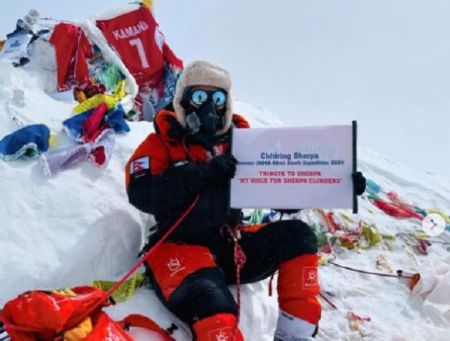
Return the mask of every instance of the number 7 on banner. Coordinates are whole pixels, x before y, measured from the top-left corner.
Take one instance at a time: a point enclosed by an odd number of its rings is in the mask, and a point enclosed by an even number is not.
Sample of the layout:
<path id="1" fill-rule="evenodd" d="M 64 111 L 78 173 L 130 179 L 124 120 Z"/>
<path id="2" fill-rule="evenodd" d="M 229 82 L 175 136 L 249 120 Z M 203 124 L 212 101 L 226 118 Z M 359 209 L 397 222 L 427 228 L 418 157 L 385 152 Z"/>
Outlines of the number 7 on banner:
<path id="1" fill-rule="evenodd" d="M 129 40 L 129 44 L 134 47 L 136 47 L 138 52 L 142 67 L 145 68 L 149 68 L 150 66 L 147 59 L 144 48 L 143 44 L 140 38 L 136 38 L 136 39 Z"/>

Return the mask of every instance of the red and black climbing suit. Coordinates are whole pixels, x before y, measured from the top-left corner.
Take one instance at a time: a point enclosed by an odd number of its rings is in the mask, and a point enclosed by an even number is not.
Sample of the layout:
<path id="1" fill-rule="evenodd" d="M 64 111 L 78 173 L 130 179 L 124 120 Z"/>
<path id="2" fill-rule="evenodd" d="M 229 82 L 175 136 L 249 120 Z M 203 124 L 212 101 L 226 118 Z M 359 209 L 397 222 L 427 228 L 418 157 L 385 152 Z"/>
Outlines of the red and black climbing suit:
<path id="1" fill-rule="evenodd" d="M 236 271 L 234 257 L 234 241 L 223 226 L 240 226 L 241 214 L 239 210 L 228 210 L 229 187 L 227 178 L 218 171 L 211 160 L 228 152 L 228 134 L 218 136 L 209 150 L 201 144 L 191 140 L 186 135 L 171 111 L 161 111 L 155 121 L 155 133 L 150 134 L 135 151 L 126 166 L 126 182 L 129 201 L 140 210 L 155 215 L 158 229 L 151 235 L 147 248 L 152 246 L 198 196 L 198 203 L 166 242 L 162 244 L 146 262 L 149 274 L 159 297 L 170 310 L 191 326 L 196 339 L 200 341 L 233 340 L 243 340 L 241 333 L 236 328 L 237 305 L 227 286 L 236 283 Z M 317 326 L 320 317 L 321 307 L 316 297 L 319 293 L 317 270 L 318 266 L 316 237 L 308 225 L 300 221 L 284 221 L 256 226 L 246 226 L 241 229 L 239 243 L 246 256 L 246 262 L 240 273 L 241 283 L 249 283 L 261 280 L 279 270 L 278 283 L 279 305 L 283 311 Z M 238 128 L 248 128 L 248 124 L 240 115 L 233 115 L 233 125 Z"/>

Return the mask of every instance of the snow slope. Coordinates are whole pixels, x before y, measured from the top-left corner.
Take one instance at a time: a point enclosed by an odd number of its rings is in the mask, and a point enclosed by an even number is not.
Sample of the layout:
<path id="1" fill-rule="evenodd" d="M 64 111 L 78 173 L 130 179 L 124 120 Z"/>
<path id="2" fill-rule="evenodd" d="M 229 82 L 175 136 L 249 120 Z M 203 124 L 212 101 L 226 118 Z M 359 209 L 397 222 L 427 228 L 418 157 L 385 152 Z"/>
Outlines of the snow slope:
<path id="1" fill-rule="evenodd" d="M 144 122 L 130 122 L 131 132 L 124 136 L 117 136 L 114 153 L 109 165 L 104 171 L 89 164 L 66 171 L 51 179 L 45 178 L 40 161 L 0 162 L 0 251 L 0 306 L 23 291 L 32 289 L 59 288 L 87 284 L 96 279 L 116 279 L 134 264 L 137 253 L 143 242 L 146 228 L 152 224 L 152 218 L 138 211 L 128 203 L 124 185 L 124 166 L 131 153 L 153 128 L 151 124 Z M 321 327 L 317 340 L 443 340 L 450 340 L 450 321 L 447 326 L 421 311 L 422 305 L 413 299 L 407 286 L 394 279 L 362 275 L 328 265 L 320 267 L 320 284 L 340 310 L 335 310 L 325 303 Z M 44 70 L 38 62 L 33 61 L 25 67 L 16 69 L 0 59 L 0 138 L 18 128 L 18 124 L 45 123 L 56 136 L 56 148 L 70 143 L 62 129 L 61 122 L 69 117 L 74 103 L 70 94 L 55 94 L 52 89 L 54 74 L 52 70 Z M 384 188 L 395 191 L 417 206 L 450 212 L 450 179 L 407 168 L 361 147 L 359 167 L 367 177 L 375 181 Z M 448 256 L 447 245 L 434 243 L 428 256 L 408 255 L 401 240 L 391 242 L 391 251 L 382 243 L 373 248 L 361 251 L 336 248 L 338 263 L 374 271 L 376 256 L 384 254 L 393 268 L 416 272 L 425 261 L 436 261 Z M 276 296 L 269 297 L 267 281 L 243 286 L 241 326 L 247 341 L 272 340 L 277 313 Z M 150 289 L 142 288 L 129 301 L 108 309 L 111 315 L 118 318 L 130 313 L 145 313 L 166 329 L 173 321 L 179 328 L 173 335 L 179 341 L 190 340 L 190 330 L 164 309 Z M 361 213 L 354 218 L 376 223 L 383 233 L 420 232 L 420 225 L 409 220 L 399 220 L 386 215 L 376 208 L 363 196 L 360 200 Z M 276 126 L 282 124 L 276 116 L 266 111 L 238 102 L 235 109 L 246 116 L 253 126 Z M 358 331 L 351 331 L 346 314 L 350 310 L 372 319 Z M 311 221 L 316 217 L 314 211 L 308 210 L 295 217 Z M 436 238 L 443 242 L 450 239 L 447 232 Z M 136 339 L 147 340 L 146 332 L 140 331 Z M 24 92 L 23 102 L 19 92 Z"/>

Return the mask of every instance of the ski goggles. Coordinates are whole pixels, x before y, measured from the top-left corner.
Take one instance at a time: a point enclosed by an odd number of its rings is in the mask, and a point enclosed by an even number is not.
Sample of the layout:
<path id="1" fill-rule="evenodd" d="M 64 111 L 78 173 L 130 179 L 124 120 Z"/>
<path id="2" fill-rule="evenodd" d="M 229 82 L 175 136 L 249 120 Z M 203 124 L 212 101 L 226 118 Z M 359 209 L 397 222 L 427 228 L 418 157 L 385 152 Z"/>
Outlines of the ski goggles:
<path id="1" fill-rule="evenodd" d="M 226 91 L 221 89 L 212 90 L 210 91 L 202 89 L 192 89 L 188 95 L 188 99 L 197 106 L 201 106 L 207 102 L 207 101 L 211 101 L 215 106 L 221 106 L 225 104 L 227 100 L 228 95 Z"/>

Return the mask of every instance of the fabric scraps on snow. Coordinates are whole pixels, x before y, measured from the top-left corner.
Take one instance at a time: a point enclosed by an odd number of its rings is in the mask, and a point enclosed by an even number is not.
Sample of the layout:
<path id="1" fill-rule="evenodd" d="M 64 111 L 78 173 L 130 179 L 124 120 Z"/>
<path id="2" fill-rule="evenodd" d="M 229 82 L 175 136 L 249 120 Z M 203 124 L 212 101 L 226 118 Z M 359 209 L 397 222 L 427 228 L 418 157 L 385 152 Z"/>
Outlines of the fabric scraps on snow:
<path id="1" fill-rule="evenodd" d="M 117 303 L 125 302 L 131 298 L 135 293 L 137 289 L 143 285 L 145 278 L 144 274 L 137 273 L 131 277 L 122 284 L 117 289 L 112 295 L 113 300 Z M 101 280 L 95 280 L 91 285 L 95 287 L 101 289 L 105 292 L 109 291 L 117 282 L 113 281 Z"/>
<path id="2" fill-rule="evenodd" d="M 376 261 L 376 269 L 384 271 L 386 271 L 389 273 L 393 273 L 394 271 L 393 269 L 388 262 L 387 258 L 383 255 L 378 255 Z"/>
<path id="3" fill-rule="evenodd" d="M 329 212 L 325 214 L 325 219 L 331 233 L 335 233 L 338 230 L 340 230 L 340 228 L 336 223 L 333 216 L 333 212 Z"/>
<path id="4" fill-rule="evenodd" d="M 126 83 L 125 80 L 123 80 L 118 83 L 116 88 L 113 94 L 111 95 L 119 101 L 126 96 L 126 91 L 125 87 Z"/>
<path id="5" fill-rule="evenodd" d="M 403 233 L 398 233 L 396 236 L 402 239 L 405 243 L 406 244 L 411 247 L 419 253 L 423 255 L 427 255 L 428 253 L 428 247 L 432 245 L 432 243 L 427 239 L 422 238 L 418 238 L 416 235 Z"/>
<path id="6" fill-rule="evenodd" d="M 62 148 L 51 151 L 46 153 L 42 155 L 44 169 L 45 176 L 52 177 L 65 170 L 76 167 L 83 162 L 89 159 L 89 156 L 92 150 L 92 146 L 89 144 L 82 144 L 84 145 L 79 145 Z"/>
<path id="7" fill-rule="evenodd" d="M 47 151 L 49 146 L 50 132 L 49 128 L 46 125 L 40 124 L 30 125 L 20 129 L 11 134 L 4 137 L 0 142 L 0 157 L 6 161 L 16 160 L 20 158 L 25 159 L 33 159 L 38 157 L 40 153 Z"/>
<path id="8" fill-rule="evenodd" d="M 85 161 L 89 161 L 102 168 L 106 167 L 111 157 L 113 151 L 115 139 L 115 132 L 111 129 L 106 129 L 99 135 L 95 141 L 88 143 L 80 144 L 59 149 L 47 152 L 42 155 L 42 160 L 44 168 L 44 172 L 48 177 L 52 177 L 63 171 L 77 166 Z"/>
<path id="9" fill-rule="evenodd" d="M 332 256 L 331 258 L 329 253 L 319 252 L 319 261 L 318 259 L 319 265 L 327 265 L 330 259 L 334 259 Z"/>
<path id="10" fill-rule="evenodd" d="M 338 230 L 340 229 L 335 222 L 333 218 L 333 214 L 331 211 L 326 213 L 323 209 L 316 209 L 313 211 L 317 212 L 319 217 L 322 222 L 327 228 L 329 232 L 333 234 Z"/>
<path id="11" fill-rule="evenodd" d="M 107 104 L 108 110 L 114 109 L 120 100 L 122 98 L 118 98 L 122 95 L 114 95 L 98 94 L 88 99 L 87 99 L 83 102 L 77 105 L 73 110 L 74 113 L 79 114 L 94 109 L 100 105 L 100 104 L 105 103 Z"/>
<path id="12" fill-rule="evenodd" d="M 366 193 L 367 193 L 369 197 L 374 199 L 378 198 L 378 195 L 381 191 L 381 187 L 374 181 L 370 179 L 366 179 Z"/>
<path id="13" fill-rule="evenodd" d="M 269 210 L 269 211 L 264 213 L 262 220 L 262 223 L 269 223 L 275 221 L 276 217 L 278 216 L 278 212 L 277 212 L 273 210 Z"/>
<path id="14" fill-rule="evenodd" d="M 336 242 L 336 238 L 334 237 L 330 238 L 327 238 L 327 241 L 325 245 L 321 247 L 319 247 L 319 253 L 329 254 L 330 255 L 334 257 L 332 258 L 336 258 L 336 254 L 333 248 L 333 244 L 337 243 Z"/>
<path id="15" fill-rule="evenodd" d="M 418 239 L 417 241 L 416 248 L 420 253 L 424 255 L 428 255 L 428 249 L 432 244 L 430 241 L 421 239 Z"/>
<path id="16" fill-rule="evenodd" d="M 426 217 L 428 215 L 427 211 L 418 207 L 414 207 L 415 212 L 419 214 L 424 217 Z"/>
<path id="17" fill-rule="evenodd" d="M 381 199 L 375 199 L 371 201 L 375 204 L 374 205 L 376 206 L 384 212 L 389 215 L 398 218 L 413 218 L 421 220 L 423 220 L 423 217 L 410 208 L 400 206 L 397 204 L 385 201 Z"/>
<path id="18" fill-rule="evenodd" d="M 315 224 L 311 225 L 313 226 L 310 225 L 313 230 L 313 231 L 315 234 L 317 239 L 317 243 L 318 247 L 322 247 L 326 245 L 327 243 L 327 236 L 321 230 L 319 225 Z"/>
<path id="19" fill-rule="evenodd" d="M 8 38 L 4 44 L 0 52 L 0 59 L 2 58 L 7 59 L 11 61 L 19 61 L 23 58 L 29 58 L 28 50 L 28 46 L 33 36 L 32 34 L 21 32 L 19 32 L 8 36 Z"/>
<path id="20" fill-rule="evenodd" d="M 345 213 L 341 212 L 341 214 L 340 214 L 342 218 L 344 218 L 345 221 L 349 223 L 353 223 L 355 222 L 353 218 L 349 215 Z"/>
<path id="21" fill-rule="evenodd" d="M 376 206 L 384 212 L 389 215 L 398 218 L 412 218 L 416 219 L 421 220 L 426 216 L 426 211 L 411 204 L 401 197 L 397 192 L 391 191 L 385 193 L 389 201 L 384 200 L 380 198 L 379 194 L 383 192 L 382 188 L 372 180 L 367 180 L 367 191 L 369 195 L 369 200 Z M 374 213 L 372 212 L 369 210 L 370 213 Z"/>
<path id="22" fill-rule="evenodd" d="M 262 223 L 263 217 L 262 209 L 255 209 L 250 217 L 250 219 L 248 223 L 249 225 L 253 225 L 260 224 Z"/>
<path id="23" fill-rule="evenodd" d="M 66 132 L 71 139 L 76 142 L 82 143 L 83 141 L 83 126 L 84 122 L 88 119 L 91 114 L 93 113 L 94 109 L 92 109 L 87 111 L 80 114 L 74 116 L 62 122 L 62 124 Z"/>
<path id="24" fill-rule="evenodd" d="M 399 194 L 393 191 L 391 191 L 386 194 L 387 196 L 391 201 L 392 202 L 402 207 L 413 209 L 413 205 L 409 204 L 411 203 L 406 202 L 406 200 L 399 196 Z"/>
<path id="25" fill-rule="evenodd" d="M 336 211 L 332 211 L 326 212 L 321 209 L 315 209 L 311 211 L 316 213 L 316 219 L 309 217 L 308 223 L 313 229 L 318 239 L 319 250 L 326 253 L 331 252 L 328 242 L 332 245 L 336 244 L 346 249 L 350 250 L 355 249 L 359 250 L 373 247 L 384 241 L 388 250 L 390 247 L 388 240 L 395 240 L 395 236 L 387 234 L 382 234 L 374 223 L 370 224 L 360 219 L 353 218 L 342 212 Z M 316 223 L 318 218 L 320 223 Z"/>
<path id="26" fill-rule="evenodd" d="M 404 209 L 411 211 L 413 213 L 417 213 L 416 217 L 420 220 L 422 220 L 426 215 L 427 217 L 427 211 L 418 207 L 417 207 L 412 204 L 408 202 L 397 194 L 396 192 L 391 191 L 386 194 L 387 196 L 391 201 L 393 203 L 399 206 Z"/>
<path id="27" fill-rule="evenodd" d="M 164 69 L 164 82 L 163 91 L 161 95 L 153 102 L 156 112 L 157 112 L 172 102 L 175 94 L 175 91 L 178 79 L 182 71 L 182 69 L 178 67 L 174 67 L 170 65 L 166 65 Z"/>
<path id="28" fill-rule="evenodd" d="M 371 317 L 370 316 L 364 317 L 359 316 L 359 315 L 352 311 L 348 311 L 347 314 L 347 318 L 349 322 L 349 326 L 351 330 L 356 331 L 360 331 L 364 322 L 369 322 L 371 321 Z"/>
<path id="29" fill-rule="evenodd" d="M 124 78 L 124 77 L 120 71 L 120 69 L 114 64 L 106 64 L 100 71 L 98 75 L 98 80 L 103 84 L 106 86 L 107 90 L 112 91 L 116 90 L 117 86 Z"/>
<path id="30" fill-rule="evenodd" d="M 82 138 L 83 142 L 90 142 L 95 140 L 97 136 L 99 136 L 104 129 L 105 129 L 102 125 L 105 115 L 108 109 L 107 104 L 103 103 L 96 107 L 93 111 L 87 118 L 83 123 L 82 130 L 83 128 L 83 133 Z"/>
<path id="31" fill-rule="evenodd" d="M 432 245 L 432 241 L 430 240 L 428 235 L 425 233 L 418 233 L 414 235 L 417 241 L 416 247 L 418 251 L 422 254 L 427 255 L 428 253 L 428 247 Z"/>
<path id="32" fill-rule="evenodd" d="M 70 138 L 76 142 L 81 143 L 91 141 L 90 135 L 95 137 L 105 129 L 109 128 L 113 129 L 115 132 L 120 134 L 129 132 L 130 129 L 125 119 L 125 113 L 122 106 L 118 105 L 114 110 L 107 111 L 109 112 L 103 115 L 103 109 L 104 111 L 106 106 L 100 105 L 102 108 L 95 113 L 96 109 L 89 110 L 83 113 L 74 116 L 64 121 L 63 122 L 63 127 Z M 86 134 L 86 127 L 90 129 L 93 127 L 92 120 L 85 126 L 85 122 L 89 120 L 92 115 L 97 118 L 102 115 L 102 120 L 97 127 L 97 131 L 93 130 L 89 130 L 90 134 Z"/>
<path id="33" fill-rule="evenodd" d="M 16 27 L 13 32 L 7 34 L 7 38 L 20 33 L 25 33 L 33 35 L 32 42 L 37 39 L 44 34 L 49 33 L 48 25 L 43 25 L 40 19 L 40 15 L 38 11 L 32 8 L 23 18 L 19 18 L 16 23 Z"/>
<path id="34" fill-rule="evenodd" d="M 345 248 L 349 250 L 351 250 L 358 247 L 359 245 L 359 235 L 350 233 L 344 233 L 338 237 L 338 241 L 340 246 Z"/>
<path id="35" fill-rule="evenodd" d="M 103 94 L 107 91 L 105 87 L 102 83 L 98 83 L 94 84 L 90 81 L 88 81 L 88 82 L 81 85 L 75 87 L 73 91 L 74 93 L 74 99 L 80 103 L 84 102 L 87 99 L 99 94 Z"/>
<path id="36" fill-rule="evenodd" d="M 67 84 L 69 77 L 73 76 L 78 83 L 81 84 L 89 80 L 89 73 L 87 59 L 93 56 L 93 52 L 90 44 L 87 38 L 81 28 L 75 25 L 67 23 L 58 23 L 55 27 L 49 42 L 55 45 L 57 66 L 57 87 L 58 91 L 65 91 L 71 87 Z M 71 70 L 73 70 L 73 74 L 71 74 Z"/>
<path id="37" fill-rule="evenodd" d="M 362 248 L 367 248 L 372 247 L 376 245 L 381 242 L 383 238 L 375 224 L 369 224 L 364 222 L 362 224 L 361 223 L 362 233 L 366 242 L 364 245 L 361 245 Z"/>
<path id="38" fill-rule="evenodd" d="M 143 0 L 141 1 L 144 6 L 150 10 L 154 9 L 153 8 L 153 0 Z"/>
<path id="39" fill-rule="evenodd" d="M 122 134 L 130 132 L 130 128 L 125 119 L 125 112 L 122 106 L 118 105 L 114 110 L 110 110 L 105 117 L 105 120 L 106 126 L 114 130 L 117 134 Z"/>
<path id="40" fill-rule="evenodd" d="M 135 107 L 141 114 L 140 120 L 152 121 L 157 113 L 163 108 L 172 102 L 174 97 L 177 81 L 181 71 L 173 68 L 168 65 L 164 66 L 164 76 L 162 81 L 153 87 L 144 84 L 140 88 L 138 96 L 135 99 Z"/>

